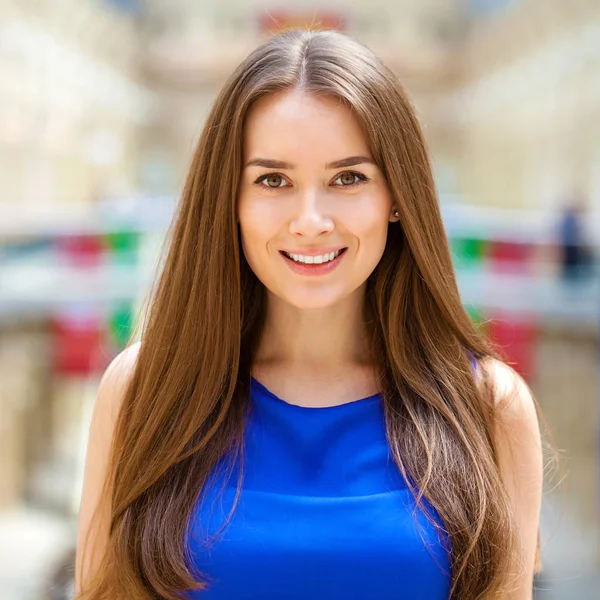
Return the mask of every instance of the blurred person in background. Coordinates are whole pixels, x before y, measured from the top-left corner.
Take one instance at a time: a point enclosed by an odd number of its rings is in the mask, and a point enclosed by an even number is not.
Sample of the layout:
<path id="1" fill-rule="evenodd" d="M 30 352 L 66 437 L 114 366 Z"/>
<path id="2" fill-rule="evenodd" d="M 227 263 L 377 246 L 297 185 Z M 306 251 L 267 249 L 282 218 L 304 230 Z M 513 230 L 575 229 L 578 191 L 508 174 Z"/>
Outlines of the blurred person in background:
<path id="1" fill-rule="evenodd" d="M 569 282 L 576 281 L 585 275 L 585 270 L 591 263 L 592 258 L 585 234 L 584 221 L 586 209 L 582 196 L 577 194 L 572 196 L 561 213 L 559 228 L 559 236 L 561 247 L 561 272 L 564 281 Z"/>
<path id="2" fill-rule="evenodd" d="M 396 77 L 366 48 L 339 33 L 292 31 L 271 38 L 239 66 L 218 97 L 199 140 L 171 236 L 169 250 L 142 335 L 112 362 L 102 379 L 91 426 L 79 523 L 76 600 L 115 598 L 409 598 L 413 600 L 499 598 L 530 600 L 534 573 L 539 567 L 539 522 L 544 464 L 535 401 L 523 380 L 495 354 L 462 307 L 438 204 L 426 146 L 412 107 Z"/>

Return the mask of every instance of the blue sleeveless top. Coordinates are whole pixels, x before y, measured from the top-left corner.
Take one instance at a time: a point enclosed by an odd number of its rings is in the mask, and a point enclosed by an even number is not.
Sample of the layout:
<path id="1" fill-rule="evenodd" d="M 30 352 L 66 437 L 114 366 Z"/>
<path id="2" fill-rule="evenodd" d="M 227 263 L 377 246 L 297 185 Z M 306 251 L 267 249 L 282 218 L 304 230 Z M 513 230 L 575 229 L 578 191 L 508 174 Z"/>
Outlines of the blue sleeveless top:
<path id="1" fill-rule="evenodd" d="M 236 495 L 237 467 L 228 475 L 216 475 L 208 486 L 203 500 L 197 503 L 189 527 L 190 534 L 189 549 L 195 567 L 211 581 L 207 590 L 188 593 L 189 600 L 339 600 L 343 599 L 412 600 L 447 600 L 451 583 L 450 561 L 439 532 L 416 507 L 412 495 L 392 459 L 386 437 L 382 399 L 379 394 L 345 404 L 323 408 L 311 408 L 292 405 L 277 397 L 256 380 L 251 380 L 251 409 L 246 426 L 243 465 L 243 487 L 231 520 L 216 537 L 212 537 L 223 524 Z M 440 525 L 439 517 L 431 505 L 425 503 Z"/>

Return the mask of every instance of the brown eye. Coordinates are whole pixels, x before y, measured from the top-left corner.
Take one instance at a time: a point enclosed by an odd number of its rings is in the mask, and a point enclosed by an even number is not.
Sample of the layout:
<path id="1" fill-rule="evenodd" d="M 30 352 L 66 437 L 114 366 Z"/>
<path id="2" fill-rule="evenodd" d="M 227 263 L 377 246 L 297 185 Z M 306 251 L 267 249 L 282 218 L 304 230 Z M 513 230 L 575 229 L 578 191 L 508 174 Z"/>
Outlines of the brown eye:
<path id="1" fill-rule="evenodd" d="M 340 174 L 334 181 L 335 184 L 340 187 L 354 187 L 364 182 L 368 181 L 368 178 L 360 173 L 352 171 L 348 171 Z"/>
<path id="2" fill-rule="evenodd" d="M 345 172 L 340 176 L 340 180 L 343 185 L 351 185 L 355 183 L 357 179 L 357 175 L 352 172 Z"/>
<path id="3" fill-rule="evenodd" d="M 280 174 L 273 173 L 266 175 L 262 176 L 254 183 L 257 183 L 264 186 L 264 187 L 275 188 L 287 187 L 289 185 L 286 179 Z"/>

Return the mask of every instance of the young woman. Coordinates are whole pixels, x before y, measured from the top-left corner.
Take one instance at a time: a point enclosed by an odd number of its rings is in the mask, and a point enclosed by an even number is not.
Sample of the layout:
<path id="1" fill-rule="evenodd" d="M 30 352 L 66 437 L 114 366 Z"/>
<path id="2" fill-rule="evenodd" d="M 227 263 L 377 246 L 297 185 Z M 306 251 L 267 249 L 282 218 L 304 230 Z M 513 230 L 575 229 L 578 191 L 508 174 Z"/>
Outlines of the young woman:
<path id="1" fill-rule="evenodd" d="M 103 376 L 91 429 L 80 520 L 77 565 L 78 600 L 176 598 L 267 599 L 530 599 L 537 557 L 542 480 L 542 452 L 534 399 L 525 383 L 494 354 L 461 305 L 423 137 L 413 111 L 396 77 L 366 48 L 339 33 L 294 31 L 272 38 L 241 63 L 217 99 L 200 138 L 171 234 L 169 250 L 142 338 L 116 358 Z"/>

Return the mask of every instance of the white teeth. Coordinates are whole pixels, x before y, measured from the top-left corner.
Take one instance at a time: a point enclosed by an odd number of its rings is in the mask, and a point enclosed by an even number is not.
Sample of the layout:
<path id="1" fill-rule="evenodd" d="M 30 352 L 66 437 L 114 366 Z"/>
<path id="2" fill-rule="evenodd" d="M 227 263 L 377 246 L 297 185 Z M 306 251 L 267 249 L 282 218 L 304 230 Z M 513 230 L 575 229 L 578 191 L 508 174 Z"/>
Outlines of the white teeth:
<path id="1" fill-rule="evenodd" d="M 328 262 L 339 256 L 342 250 L 338 250 L 330 253 L 317 256 L 307 256 L 303 255 L 293 254 L 286 253 L 288 257 L 292 258 L 294 261 L 306 264 L 320 264 Z"/>

